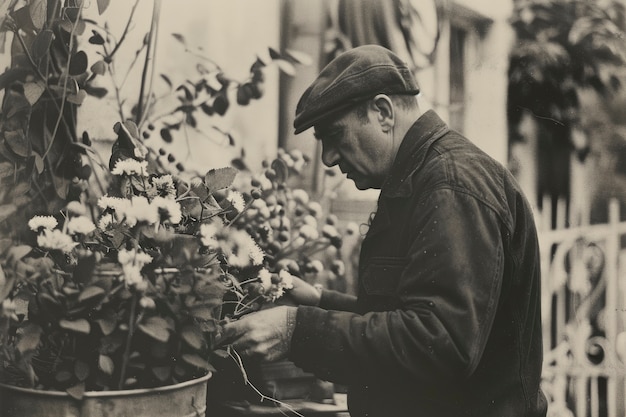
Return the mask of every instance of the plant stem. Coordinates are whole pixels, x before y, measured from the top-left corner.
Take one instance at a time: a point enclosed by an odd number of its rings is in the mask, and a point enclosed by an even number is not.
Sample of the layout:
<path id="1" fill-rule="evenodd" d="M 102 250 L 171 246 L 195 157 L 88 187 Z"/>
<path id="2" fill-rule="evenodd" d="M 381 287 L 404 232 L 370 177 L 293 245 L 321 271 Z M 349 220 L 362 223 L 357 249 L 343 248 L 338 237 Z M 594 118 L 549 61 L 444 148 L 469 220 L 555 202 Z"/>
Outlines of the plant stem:
<path id="1" fill-rule="evenodd" d="M 130 315 L 128 324 L 129 326 L 127 338 L 124 352 L 122 365 L 118 387 L 120 390 L 123 389 L 123 385 L 125 380 L 125 376 L 130 356 L 130 353 L 132 338 L 134 334 L 135 321 L 137 298 L 137 294 L 133 294 L 133 299 L 132 299 Z"/>
<path id="2" fill-rule="evenodd" d="M 108 56 L 108 57 L 111 61 L 113 57 L 123 43 L 126 37 L 129 32 L 131 22 L 133 21 L 133 17 L 138 6 L 139 2 L 139 0 L 137 0 L 133 6 L 130 13 L 129 17 L 126 23 L 126 25 L 121 36 L 119 40 L 116 44 L 113 50 Z"/>
<path id="3" fill-rule="evenodd" d="M 59 127 L 64 118 L 64 109 L 67 97 L 67 86 L 69 81 L 70 75 L 69 73 L 70 69 L 76 28 L 79 21 L 78 17 L 73 24 L 69 39 L 68 56 L 66 67 L 64 70 L 64 77 L 63 94 L 59 111 L 59 114 L 56 121 L 54 129 L 51 136 L 51 141 L 42 158 L 46 158 L 51 149 L 56 137 Z M 78 13 L 79 17 L 82 13 L 83 3 L 81 3 Z"/>
<path id="4" fill-rule="evenodd" d="M 148 91 L 152 92 L 152 79 L 148 80 L 148 72 L 152 61 L 153 61 L 156 48 L 156 42 L 159 14 L 160 14 L 161 0 L 155 0 L 150 31 L 148 36 L 146 54 L 142 75 L 139 98 L 137 107 L 136 122 L 139 127 L 141 123 L 145 118 L 144 103 L 144 97 L 147 84 L 148 86 Z M 149 101 L 149 97 L 145 97 L 146 101 Z"/>

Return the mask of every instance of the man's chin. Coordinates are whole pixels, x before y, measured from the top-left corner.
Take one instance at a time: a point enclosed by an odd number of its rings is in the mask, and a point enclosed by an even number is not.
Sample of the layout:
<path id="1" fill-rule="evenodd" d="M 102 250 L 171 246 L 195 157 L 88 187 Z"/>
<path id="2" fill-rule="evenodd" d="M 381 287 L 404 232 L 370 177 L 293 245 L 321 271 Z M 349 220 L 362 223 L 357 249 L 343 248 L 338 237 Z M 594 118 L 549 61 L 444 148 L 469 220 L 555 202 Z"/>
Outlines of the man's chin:
<path id="1" fill-rule="evenodd" d="M 366 179 L 356 176 L 351 176 L 351 175 L 347 177 L 352 180 L 354 183 L 356 188 L 360 190 L 367 190 L 373 188 L 372 184 Z"/>

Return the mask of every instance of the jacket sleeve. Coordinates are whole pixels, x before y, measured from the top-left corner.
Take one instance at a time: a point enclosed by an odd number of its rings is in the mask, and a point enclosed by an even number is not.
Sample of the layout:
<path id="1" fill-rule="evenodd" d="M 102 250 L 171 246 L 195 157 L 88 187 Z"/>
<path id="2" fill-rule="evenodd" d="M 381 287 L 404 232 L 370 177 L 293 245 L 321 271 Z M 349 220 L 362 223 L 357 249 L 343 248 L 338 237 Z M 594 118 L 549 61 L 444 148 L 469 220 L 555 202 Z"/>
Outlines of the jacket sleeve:
<path id="1" fill-rule="evenodd" d="M 480 360 L 496 313 L 503 274 L 503 250 L 501 223 L 496 213 L 478 199 L 461 191 L 445 188 L 433 192 L 416 204 L 409 227 L 410 247 L 405 266 L 398 270 L 398 284 L 394 292 L 399 299 L 400 308 L 391 311 L 371 312 L 361 315 L 347 312 L 329 311 L 313 307 L 298 307 L 290 358 L 299 366 L 325 379 L 341 383 L 358 382 L 358 378 L 389 374 L 404 375 L 427 383 L 451 381 L 470 376 Z M 376 268 L 378 275 L 394 269 Z M 391 277 L 379 276 L 382 280 Z"/>

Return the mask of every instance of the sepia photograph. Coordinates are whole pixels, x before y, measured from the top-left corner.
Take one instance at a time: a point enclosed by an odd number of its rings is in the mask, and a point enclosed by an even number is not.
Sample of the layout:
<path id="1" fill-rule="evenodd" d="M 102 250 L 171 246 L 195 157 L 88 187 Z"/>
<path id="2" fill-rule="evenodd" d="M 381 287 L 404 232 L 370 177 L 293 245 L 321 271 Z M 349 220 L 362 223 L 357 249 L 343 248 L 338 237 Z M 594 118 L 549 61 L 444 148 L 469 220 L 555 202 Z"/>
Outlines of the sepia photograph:
<path id="1" fill-rule="evenodd" d="M 0 0 L 0 417 L 626 417 L 626 0 Z"/>

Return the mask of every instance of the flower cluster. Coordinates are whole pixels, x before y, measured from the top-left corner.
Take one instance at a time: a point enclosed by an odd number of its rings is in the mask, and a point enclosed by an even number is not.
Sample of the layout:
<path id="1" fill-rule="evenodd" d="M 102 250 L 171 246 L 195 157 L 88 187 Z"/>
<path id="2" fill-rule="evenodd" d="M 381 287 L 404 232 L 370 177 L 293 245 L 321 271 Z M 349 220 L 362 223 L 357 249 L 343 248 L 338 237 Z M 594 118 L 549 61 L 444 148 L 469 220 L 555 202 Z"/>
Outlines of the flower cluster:
<path id="1" fill-rule="evenodd" d="M 326 284 L 344 276 L 345 268 L 340 251 L 343 240 L 343 233 L 353 234 L 356 228 L 350 223 L 341 232 L 337 216 L 330 214 L 303 189 L 290 186 L 290 181 L 300 176 L 309 159 L 298 150 L 287 151 L 279 149 L 276 159 L 265 164 L 266 168 L 262 173 L 251 176 L 250 184 L 251 190 L 246 196 L 248 201 L 246 210 L 240 214 L 235 224 L 249 233 L 266 255 L 266 267 L 272 280 L 278 282 L 289 281 L 289 276 L 297 276 L 312 284 Z M 279 287 L 276 296 L 282 295 L 282 291 Z"/>

